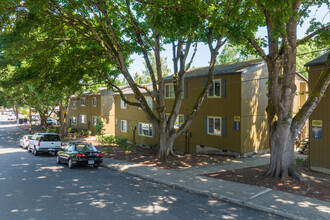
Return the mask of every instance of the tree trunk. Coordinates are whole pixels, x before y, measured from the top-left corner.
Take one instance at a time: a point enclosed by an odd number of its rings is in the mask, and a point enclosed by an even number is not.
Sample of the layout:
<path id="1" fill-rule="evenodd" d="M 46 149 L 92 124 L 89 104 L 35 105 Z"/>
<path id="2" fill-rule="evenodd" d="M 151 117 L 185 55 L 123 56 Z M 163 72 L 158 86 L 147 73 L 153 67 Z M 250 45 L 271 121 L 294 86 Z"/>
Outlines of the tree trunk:
<path id="1" fill-rule="evenodd" d="M 297 132 L 290 130 L 291 126 L 285 122 L 283 123 L 271 128 L 273 134 L 269 138 L 270 148 L 271 152 L 270 165 L 268 170 L 266 173 L 267 176 L 283 178 L 290 176 L 295 177 L 301 180 L 301 177 L 297 169 L 294 148 L 295 137 Z"/>
<path id="2" fill-rule="evenodd" d="M 160 135 L 159 142 L 159 146 L 158 157 L 166 161 L 167 161 L 168 156 L 175 156 L 175 154 L 173 150 L 174 137 L 169 136 L 168 132 L 164 131 L 163 132 L 159 132 L 159 137 Z"/>
<path id="3" fill-rule="evenodd" d="M 33 133 L 32 132 L 32 112 L 30 111 L 32 111 L 30 106 L 29 109 L 29 134 Z"/>
<path id="4" fill-rule="evenodd" d="M 63 106 L 62 100 L 60 100 L 59 103 L 59 116 L 61 131 L 61 136 L 63 137 L 67 136 L 67 130 L 65 120 L 65 111 L 66 111 L 64 107 Z"/>
<path id="5" fill-rule="evenodd" d="M 294 145 L 297 134 L 301 127 L 296 126 L 292 126 L 293 106 L 295 96 L 296 88 L 295 82 L 296 70 L 296 22 L 292 16 L 287 25 L 287 35 L 283 35 L 283 68 L 279 68 L 281 63 L 270 67 L 270 77 L 279 76 L 283 76 L 277 82 L 272 82 L 272 86 L 275 83 L 280 90 L 276 91 L 271 91 L 272 93 L 269 97 L 270 104 L 267 108 L 269 127 L 270 125 L 269 140 L 271 151 L 271 159 L 269 169 L 266 174 L 270 176 L 284 178 L 290 176 L 302 179 L 297 169 L 294 149 Z M 283 70 L 283 74 L 281 74 L 281 70 Z M 272 67 L 276 67 L 273 70 Z"/>

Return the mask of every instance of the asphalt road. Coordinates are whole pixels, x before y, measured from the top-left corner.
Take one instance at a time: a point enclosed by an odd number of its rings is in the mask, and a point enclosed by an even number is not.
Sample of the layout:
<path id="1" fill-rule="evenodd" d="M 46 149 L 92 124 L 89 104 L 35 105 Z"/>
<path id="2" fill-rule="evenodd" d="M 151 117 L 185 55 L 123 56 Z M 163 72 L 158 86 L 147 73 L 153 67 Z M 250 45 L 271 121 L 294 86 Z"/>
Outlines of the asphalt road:
<path id="1" fill-rule="evenodd" d="M 18 147 L 19 139 L 24 132 L 19 127 L 8 123 L 5 116 L 0 116 L 0 219 L 8 220 L 15 219 L 141 219 L 270 219 L 278 219 L 278 218 L 262 212 L 205 197 L 147 181 L 103 168 L 79 167 L 71 170 L 65 165 L 57 165 L 54 156 L 47 155 L 35 156 Z"/>

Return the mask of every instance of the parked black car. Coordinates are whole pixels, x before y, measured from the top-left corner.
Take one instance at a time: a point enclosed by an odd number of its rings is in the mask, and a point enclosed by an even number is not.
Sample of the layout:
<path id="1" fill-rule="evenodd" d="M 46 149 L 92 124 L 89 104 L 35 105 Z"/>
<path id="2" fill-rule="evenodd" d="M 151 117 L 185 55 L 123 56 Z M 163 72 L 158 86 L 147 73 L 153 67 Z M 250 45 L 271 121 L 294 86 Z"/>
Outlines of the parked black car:
<path id="1" fill-rule="evenodd" d="M 79 165 L 92 165 L 96 168 L 103 162 L 102 153 L 103 152 L 98 151 L 92 144 L 84 143 L 70 143 L 70 144 L 66 146 L 63 150 L 58 152 L 57 155 L 56 160 L 57 164 L 63 163 L 67 163 L 70 169 L 74 168 L 74 166 Z"/>

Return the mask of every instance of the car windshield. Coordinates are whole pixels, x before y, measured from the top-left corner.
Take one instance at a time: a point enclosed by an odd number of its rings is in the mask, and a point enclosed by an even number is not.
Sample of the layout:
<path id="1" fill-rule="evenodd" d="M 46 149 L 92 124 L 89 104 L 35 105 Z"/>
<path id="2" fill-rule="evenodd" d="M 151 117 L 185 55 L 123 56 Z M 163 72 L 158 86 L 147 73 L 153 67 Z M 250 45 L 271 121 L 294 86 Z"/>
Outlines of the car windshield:
<path id="1" fill-rule="evenodd" d="M 76 145 L 76 151 L 81 152 L 90 152 L 97 151 L 95 147 L 93 145 L 87 144 L 83 144 L 81 145 Z"/>
<path id="2" fill-rule="evenodd" d="M 43 141 L 61 141 L 59 135 L 55 135 L 47 134 L 48 135 L 43 135 L 40 140 Z"/>

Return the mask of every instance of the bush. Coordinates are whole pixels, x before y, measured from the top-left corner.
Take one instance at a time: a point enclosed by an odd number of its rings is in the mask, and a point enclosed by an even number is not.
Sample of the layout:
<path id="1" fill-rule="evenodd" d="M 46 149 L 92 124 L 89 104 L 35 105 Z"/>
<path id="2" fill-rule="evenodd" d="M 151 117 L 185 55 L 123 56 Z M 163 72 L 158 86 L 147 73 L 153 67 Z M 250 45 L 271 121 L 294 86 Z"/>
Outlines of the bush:
<path id="1" fill-rule="evenodd" d="M 116 137 L 112 135 L 105 135 L 107 136 L 103 136 L 102 144 L 103 143 L 108 144 L 112 144 L 116 143 Z"/>
<path id="2" fill-rule="evenodd" d="M 127 143 L 127 139 L 125 138 L 121 138 L 117 139 L 117 141 L 118 146 L 120 146 L 124 151 L 128 151 L 130 148 L 129 144 Z"/>
<path id="3" fill-rule="evenodd" d="M 59 134 L 60 132 L 60 127 L 50 126 L 48 128 L 47 126 L 46 132 L 51 133 L 55 133 Z"/>
<path id="4" fill-rule="evenodd" d="M 151 144 L 150 143 L 149 148 L 154 150 L 157 149 L 158 145 L 156 142 L 155 144 Z"/>
<path id="5" fill-rule="evenodd" d="M 95 126 L 95 130 L 98 136 L 99 135 L 103 135 L 105 130 L 104 127 L 103 121 L 97 116 L 96 118 L 97 120 L 97 124 Z"/>
<path id="6" fill-rule="evenodd" d="M 68 127 L 67 132 L 70 133 L 72 132 L 72 128 L 70 127 Z"/>

